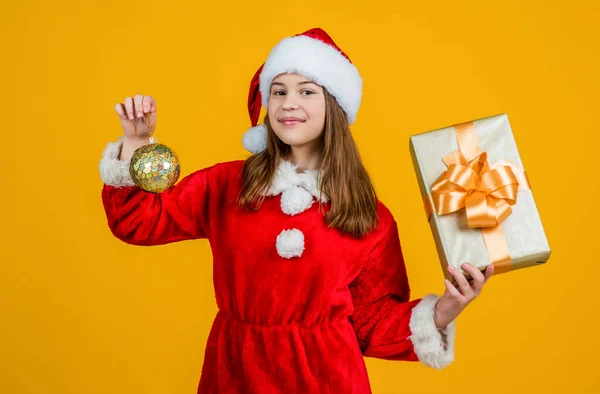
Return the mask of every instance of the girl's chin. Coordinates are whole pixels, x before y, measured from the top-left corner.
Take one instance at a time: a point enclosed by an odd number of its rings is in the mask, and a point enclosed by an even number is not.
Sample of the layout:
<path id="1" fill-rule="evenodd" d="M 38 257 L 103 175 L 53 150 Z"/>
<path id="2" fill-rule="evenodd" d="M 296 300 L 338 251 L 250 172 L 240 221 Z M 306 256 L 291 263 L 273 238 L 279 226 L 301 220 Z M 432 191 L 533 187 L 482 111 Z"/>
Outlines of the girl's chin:
<path id="1" fill-rule="evenodd" d="M 288 130 L 283 130 L 279 133 L 275 133 L 281 141 L 286 144 L 292 147 L 301 147 L 307 144 L 312 142 L 316 138 L 306 138 L 306 132 L 301 130 L 286 129 Z"/>

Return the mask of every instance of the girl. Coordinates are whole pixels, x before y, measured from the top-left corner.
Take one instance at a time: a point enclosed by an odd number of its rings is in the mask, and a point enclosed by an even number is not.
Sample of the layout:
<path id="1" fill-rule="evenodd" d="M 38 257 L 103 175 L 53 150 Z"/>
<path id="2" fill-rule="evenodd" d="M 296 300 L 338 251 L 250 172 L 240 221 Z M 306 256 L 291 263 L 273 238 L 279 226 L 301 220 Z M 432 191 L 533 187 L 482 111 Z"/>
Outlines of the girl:
<path id="1" fill-rule="evenodd" d="M 102 198 L 110 230 L 119 239 L 133 245 L 157 245 L 192 239 L 208 238 L 213 252 L 214 285 L 219 309 L 208 339 L 198 393 L 371 393 L 363 355 L 393 360 L 417 361 L 440 370 L 453 361 L 454 319 L 477 296 L 493 271 L 492 265 L 483 273 L 467 263 L 463 267 L 474 279 L 471 285 L 459 270 L 451 270 L 459 288 L 445 281 L 445 293 L 412 300 L 395 220 L 386 206 L 378 199 L 348 127 L 355 121 L 362 94 L 362 80 L 355 66 L 322 29 L 314 29 L 286 39 L 275 46 L 252 80 L 249 98 L 249 111 L 253 127 L 243 137 L 244 146 L 254 154 L 246 160 L 224 162 L 196 171 L 163 193 L 148 193 L 134 185 L 127 169 L 136 148 L 148 143 L 156 122 L 156 103 L 151 96 L 138 95 L 116 105 L 125 136 L 106 147 L 100 166 L 103 185 Z M 268 110 L 263 124 L 257 125 L 262 104 Z"/>

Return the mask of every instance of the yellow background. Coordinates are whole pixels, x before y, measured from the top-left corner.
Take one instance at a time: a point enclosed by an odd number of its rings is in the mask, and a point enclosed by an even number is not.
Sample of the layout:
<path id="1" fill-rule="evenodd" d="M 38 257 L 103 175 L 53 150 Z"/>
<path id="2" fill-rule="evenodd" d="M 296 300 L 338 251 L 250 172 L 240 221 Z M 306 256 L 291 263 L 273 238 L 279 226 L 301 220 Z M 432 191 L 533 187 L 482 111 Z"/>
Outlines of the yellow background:
<path id="1" fill-rule="evenodd" d="M 172 394 L 195 393 L 208 332 L 216 311 L 211 280 L 211 252 L 205 240 L 148 248 L 131 246 L 116 240 L 108 230 L 100 197 L 102 183 L 97 169 L 103 147 L 122 133 L 113 104 L 137 93 L 154 96 L 159 104 L 157 138 L 175 149 L 183 163 L 182 176 L 216 162 L 247 157 L 239 140 L 249 124 L 246 108 L 248 82 L 279 39 L 318 26 L 325 28 L 359 68 L 365 82 L 363 101 L 353 132 L 380 196 L 397 218 L 414 297 L 443 290 L 443 279 L 429 227 L 425 220 L 408 149 L 409 135 L 499 113 L 507 112 L 531 183 L 553 253 L 547 265 L 493 277 L 479 298 L 458 318 L 457 361 L 441 372 L 416 364 L 367 359 L 374 393 L 599 393 L 598 252 L 598 151 L 599 30 L 600 5 L 593 1 L 517 1 L 357 2 L 273 1 L 206 4 L 198 1 L 21 1 L 0 5 L 2 161 L 0 277 L 0 394 Z"/>

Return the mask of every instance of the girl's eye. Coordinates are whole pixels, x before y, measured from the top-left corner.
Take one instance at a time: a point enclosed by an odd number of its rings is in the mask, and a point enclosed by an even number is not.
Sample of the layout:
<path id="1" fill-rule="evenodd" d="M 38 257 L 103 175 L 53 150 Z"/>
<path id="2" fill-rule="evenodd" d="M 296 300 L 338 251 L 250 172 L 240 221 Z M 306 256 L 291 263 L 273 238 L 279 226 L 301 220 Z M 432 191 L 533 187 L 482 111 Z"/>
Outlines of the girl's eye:
<path id="1" fill-rule="evenodd" d="M 272 93 L 272 95 L 278 96 L 285 95 L 286 93 L 285 91 L 281 90 L 277 90 Z M 311 90 L 305 90 L 301 91 L 301 94 L 308 95 L 316 94 L 315 93 L 315 92 Z"/>

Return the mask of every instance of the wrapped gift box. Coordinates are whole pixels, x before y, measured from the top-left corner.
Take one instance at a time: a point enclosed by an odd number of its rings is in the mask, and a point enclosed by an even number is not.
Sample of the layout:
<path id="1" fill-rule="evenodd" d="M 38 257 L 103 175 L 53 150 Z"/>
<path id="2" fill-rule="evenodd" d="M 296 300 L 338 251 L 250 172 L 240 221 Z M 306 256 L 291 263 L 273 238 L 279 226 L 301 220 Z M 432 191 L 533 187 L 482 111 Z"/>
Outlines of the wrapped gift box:
<path id="1" fill-rule="evenodd" d="M 425 208 L 445 276 L 454 283 L 454 279 L 447 271 L 447 266 L 452 265 L 468 276 L 460 266 L 467 261 L 482 270 L 494 263 L 496 274 L 541 264 L 548 260 L 551 253 L 526 172 L 517 148 L 507 115 L 501 114 L 416 135 L 410 136 L 410 150 Z"/>

